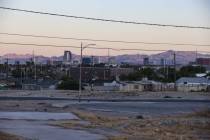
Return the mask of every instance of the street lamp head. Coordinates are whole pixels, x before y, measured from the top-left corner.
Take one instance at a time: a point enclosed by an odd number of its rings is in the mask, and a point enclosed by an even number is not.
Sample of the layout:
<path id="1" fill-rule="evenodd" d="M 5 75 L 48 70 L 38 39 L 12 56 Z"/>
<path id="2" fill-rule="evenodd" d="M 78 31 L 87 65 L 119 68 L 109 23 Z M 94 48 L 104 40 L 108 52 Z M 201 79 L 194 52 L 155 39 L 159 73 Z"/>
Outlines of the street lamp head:
<path id="1" fill-rule="evenodd" d="M 96 44 L 87 44 L 87 45 L 83 47 L 83 49 L 88 48 L 90 46 L 96 46 Z"/>
<path id="2" fill-rule="evenodd" d="M 90 44 L 86 45 L 86 47 L 92 46 L 96 46 L 96 44 Z"/>

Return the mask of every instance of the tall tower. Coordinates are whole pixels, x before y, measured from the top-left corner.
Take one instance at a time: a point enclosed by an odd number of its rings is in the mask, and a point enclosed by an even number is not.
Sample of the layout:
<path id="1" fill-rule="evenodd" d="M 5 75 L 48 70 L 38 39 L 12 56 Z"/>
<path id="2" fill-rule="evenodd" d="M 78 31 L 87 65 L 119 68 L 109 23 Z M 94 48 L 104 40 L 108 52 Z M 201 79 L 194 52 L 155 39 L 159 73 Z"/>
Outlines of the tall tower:
<path id="1" fill-rule="evenodd" d="M 71 51 L 65 51 L 64 53 L 63 62 L 66 64 L 70 64 L 72 61 L 72 55 Z"/>
<path id="2" fill-rule="evenodd" d="M 144 66 L 145 65 L 149 65 L 149 57 L 145 57 L 143 61 Z"/>

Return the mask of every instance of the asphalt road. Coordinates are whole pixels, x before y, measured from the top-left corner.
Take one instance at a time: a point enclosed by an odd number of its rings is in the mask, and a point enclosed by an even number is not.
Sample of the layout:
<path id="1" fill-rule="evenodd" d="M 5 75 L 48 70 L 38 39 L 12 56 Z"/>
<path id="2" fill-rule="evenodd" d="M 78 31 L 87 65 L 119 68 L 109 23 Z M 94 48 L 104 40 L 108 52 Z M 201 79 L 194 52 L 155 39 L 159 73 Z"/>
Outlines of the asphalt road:
<path id="1" fill-rule="evenodd" d="M 203 103 L 210 103 L 210 100 L 206 99 L 207 100 L 201 99 L 187 99 L 171 98 L 155 99 L 125 99 L 127 98 L 122 99 L 118 98 L 120 99 L 115 98 L 113 99 L 103 99 L 87 98 L 81 98 L 80 101 L 88 102 L 92 101 L 93 102 L 189 102 L 196 103 L 194 102 Z M 18 97 L 2 96 L 0 96 L 0 100 L 18 100 L 22 101 L 27 100 L 40 100 L 47 101 L 45 100 L 54 101 L 77 101 L 80 99 L 76 98 L 72 98 L 50 97 L 23 97 L 25 96 Z"/>
<path id="2" fill-rule="evenodd" d="M 117 115 L 148 115 L 150 116 L 169 115 L 187 113 L 204 110 L 208 108 L 210 108 L 210 100 L 198 100 L 192 99 L 194 100 L 184 99 L 172 99 L 174 98 L 166 99 L 112 99 L 108 100 L 98 99 L 81 99 L 81 102 L 78 102 L 78 99 L 74 98 L 75 99 L 65 98 L 64 98 L 42 97 L 0 97 L 0 101 L 14 100 L 17 101 L 23 101 L 27 100 L 32 101 L 42 101 L 44 102 L 49 101 L 54 102 L 51 104 L 57 104 L 58 108 L 62 108 L 67 106 L 75 108 L 83 109 L 105 113 L 111 113 Z"/>
<path id="3" fill-rule="evenodd" d="M 57 121 L 68 120 L 80 120 L 76 116 L 70 113 L 57 113 L 37 112 L 0 112 L 0 131 L 7 133 L 24 137 L 31 140 L 70 140 L 68 139 L 77 140 L 101 140 L 106 138 L 102 135 L 90 133 L 86 131 L 69 129 L 65 129 L 60 127 L 53 126 L 48 124 L 53 124 Z"/>
<path id="4" fill-rule="evenodd" d="M 126 115 L 132 116 L 136 115 L 153 116 L 169 115 L 173 115 L 185 113 L 191 113 L 196 111 L 200 111 L 208 109 L 210 109 L 210 103 L 208 102 L 170 102 L 166 101 L 162 102 L 145 102 L 141 101 L 143 102 L 80 102 L 82 103 L 74 102 L 68 102 L 64 103 L 64 102 L 57 103 L 64 107 L 65 106 L 93 111 L 96 111 L 104 113 L 111 113 L 115 115 Z"/>

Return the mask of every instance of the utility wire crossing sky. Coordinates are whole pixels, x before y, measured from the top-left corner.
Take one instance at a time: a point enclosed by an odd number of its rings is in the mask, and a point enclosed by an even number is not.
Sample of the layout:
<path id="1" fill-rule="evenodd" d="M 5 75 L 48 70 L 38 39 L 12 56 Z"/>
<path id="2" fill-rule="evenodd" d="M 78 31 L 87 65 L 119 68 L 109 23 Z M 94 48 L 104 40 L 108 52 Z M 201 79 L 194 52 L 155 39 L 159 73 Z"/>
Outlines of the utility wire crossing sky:
<path id="1" fill-rule="evenodd" d="M 102 1 L 94 0 L 90 1 L 78 0 L 77 1 L 71 0 L 63 2 L 52 0 L 31 0 L 30 2 L 26 0 L 2 0 L 0 3 L 0 16 L 2 20 L 0 22 L 0 42 L 7 43 L 3 48 L 1 48 L 0 54 L 10 53 L 14 52 L 19 53 L 27 53 L 34 49 L 32 43 L 35 45 L 50 44 L 51 46 L 39 47 L 34 50 L 39 54 L 48 55 L 61 55 L 66 48 L 65 47 L 61 49 L 51 48 L 53 46 L 76 46 L 75 49 L 80 46 L 81 41 L 86 44 L 91 43 L 95 43 L 97 48 L 119 50 L 124 50 L 125 53 L 141 53 L 142 51 L 159 50 L 168 50 L 191 51 L 199 50 L 205 52 L 210 52 L 210 42 L 209 38 L 210 34 L 210 11 L 209 9 L 210 1 L 206 0 L 184 0 L 171 1 L 165 0 L 133 0 L 132 2 L 128 0 L 110 0 Z M 98 54 L 104 55 L 104 51 L 97 51 L 88 50 L 84 52 L 91 55 Z M 21 47 L 21 44 L 32 44 L 27 47 Z M 72 47 L 72 51 L 77 53 L 79 52 Z"/>
<path id="2" fill-rule="evenodd" d="M 194 29 L 192 28 L 197 29 L 205 29 L 210 30 L 210 27 L 199 26 L 195 26 L 179 25 L 172 25 L 166 24 L 150 23 L 139 22 L 131 21 L 125 21 L 121 20 L 107 19 L 98 18 L 88 17 L 83 17 L 79 16 L 67 15 L 52 13 L 43 12 L 30 10 L 20 9 L 4 7 L 0 7 L 0 9 L 15 11 L 22 12 L 37 14 L 40 14 L 53 16 L 57 16 L 69 18 L 83 19 L 88 20 L 100 21 L 107 22 L 113 22 L 127 24 L 132 24 L 152 26 L 168 27 L 179 28 L 187 28 Z"/>

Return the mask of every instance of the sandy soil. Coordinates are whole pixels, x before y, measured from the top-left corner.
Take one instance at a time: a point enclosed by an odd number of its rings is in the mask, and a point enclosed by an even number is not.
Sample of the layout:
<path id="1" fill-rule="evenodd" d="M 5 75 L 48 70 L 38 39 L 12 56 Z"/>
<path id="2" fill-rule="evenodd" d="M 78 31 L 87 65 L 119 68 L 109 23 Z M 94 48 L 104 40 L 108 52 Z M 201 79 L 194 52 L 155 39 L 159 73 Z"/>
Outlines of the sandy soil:
<path id="1" fill-rule="evenodd" d="M 118 133 L 113 134 L 108 132 L 106 134 L 109 140 L 154 140 L 160 139 L 161 140 L 210 140 L 210 110 L 206 110 L 201 112 L 197 112 L 192 114 L 177 116 L 171 116 L 156 118 L 143 118 L 142 116 L 138 116 L 135 118 L 115 117 L 105 116 L 101 116 L 93 113 L 81 111 L 75 110 L 77 111 L 72 111 L 77 115 L 81 118 L 81 119 L 91 123 L 82 124 L 76 121 L 61 122 L 57 122 L 57 126 L 73 129 L 91 130 L 94 131 L 94 129 L 100 130 L 111 130 Z"/>
<path id="2" fill-rule="evenodd" d="M 54 112 L 72 112 L 76 115 L 82 120 L 78 121 L 76 120 L 66 121 L 58 121 L 49 125 L 54 125 L 65 128 L 70 129 L 83 130 L 91 132 L 100 134 L 106 136 L 108 140 L 158 140 L 156 139 L 165 140 L 210 140 L 210 110 L 205 110 L 198 112 L 188 114 L 173 116 L 150 117 L 140 116 L 135 116 L 131 117 L 125 116 L 114 116 L 109 113 L 106 114 L 98 112 L 94 112 L 89 111 L 71 107 L 65 108 L 57 108 L 50 106 L 55 101 L 0 101 L 0 111 L 19 111 Z M 164 98 L 164 96 L 170 96 L 174 98 L 178 98 L 178 97 L 190 99 L 209 99 L 210 97 L 208 93 L 170 93 L 125 93 L 119 97 L 122 98 L 129 97 L 136 98 L 134 97 L 145 98 Z M 4 96 L 7 95 L 11 96 L 15 95 L 22 96 L 37 96 L 42 94 L 43 96 L 56 96 L 63 97 L 64 95 L 67 97 L 76 97 L 75 93 L 65 91 L 59 92 L 57 91 L 52 93 L 46 92 L 46 94 L 43 92 L 41 93 L 29 91 L 28 92 L 18 91 L 19 92 L 11 91 L 0 91 L 0 96 Z M 103 94 L 99 93 L 89 94 L 83 95 L 83 97 L 109 98 L 113 97 L 117 97 L 120 93 Z M 0 132 L 0 140 L 24 140 L 23 138 L 17 137 L 7 134 Z M 30 95 L 26 94 L 30 93 Z"/>

